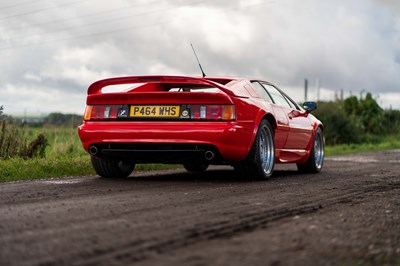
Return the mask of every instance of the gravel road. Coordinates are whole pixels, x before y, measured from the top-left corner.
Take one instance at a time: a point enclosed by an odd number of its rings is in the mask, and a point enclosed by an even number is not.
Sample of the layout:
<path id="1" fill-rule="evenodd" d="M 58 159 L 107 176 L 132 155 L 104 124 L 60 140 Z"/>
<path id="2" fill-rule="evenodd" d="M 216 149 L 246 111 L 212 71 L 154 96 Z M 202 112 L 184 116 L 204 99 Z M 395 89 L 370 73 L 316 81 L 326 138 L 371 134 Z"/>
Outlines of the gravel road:
<path id="1" fill-rule="evenodd" d="M 182 170 L 171 170 L 159 172 L 144 172 L 123 180 L 112 180 L 91 176 L 22 182 L 0 183 L 0 265 L 237 265 L 400 265 L 400 150 L 388 151 L 326 158 L 323 172 L 315 175 L 298 174 L 294 166 L 278 166 L 273 178 L 267 181 L 257 182 L 235 179 L 231 167 L 214 167 L 203 174 L 189 174 Z"/>

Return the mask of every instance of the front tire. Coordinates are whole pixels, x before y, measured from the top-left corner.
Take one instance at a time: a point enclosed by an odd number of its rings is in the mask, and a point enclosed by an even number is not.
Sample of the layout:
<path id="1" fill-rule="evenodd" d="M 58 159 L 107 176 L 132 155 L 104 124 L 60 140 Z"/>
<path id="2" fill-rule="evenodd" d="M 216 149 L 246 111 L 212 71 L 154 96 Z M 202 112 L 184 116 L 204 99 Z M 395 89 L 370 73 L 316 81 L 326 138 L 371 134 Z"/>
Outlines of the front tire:
<path id="1" fill-rule="evenodd" d="M 91 156 L 91 162 L 94 169 L 99 176 L 107 178 L 125 178 L 129 176 L 133 171 L 135 167 L 135 164 L 133 163 L 128 162 L 120 160 L 107 159 L 95 157 L 96 156 Z"/>
<path id="2" fill-rule="evenodd" d="M 265 180 L 272 176 L 274 168 L 275 162 L 275 153 L 274 132 L 270 122 L 266 120 L 262 120 L 259 126 L 256 137 L 251 150 L 247 157 L 243 160 L 237 163 L 234 167 L 237 174 L 241 177 L 249 177 L 256 180 Z"/>
<path id="3" fill-rule="evenodd" d="M 322 128 L 318 128 L 315 134 L 312 148 L 310 152 L 309 158 L 307 160 L 304 164 L 299 164 L 298 162 L 297 166 L 298 170 L 303 173 L 318 173 L 322 170 L 324 159 L 324 144 L 323 133 L 321 129 Z"/>

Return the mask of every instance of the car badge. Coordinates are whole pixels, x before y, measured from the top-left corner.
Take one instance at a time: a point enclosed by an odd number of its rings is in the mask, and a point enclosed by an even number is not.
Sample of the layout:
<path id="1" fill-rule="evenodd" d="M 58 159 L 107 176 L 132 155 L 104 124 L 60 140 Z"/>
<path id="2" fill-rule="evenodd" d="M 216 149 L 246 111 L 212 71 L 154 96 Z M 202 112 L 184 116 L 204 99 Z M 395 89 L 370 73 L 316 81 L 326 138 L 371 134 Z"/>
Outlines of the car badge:
<path id="1" fill-rule="evenodd" d="M 118 112 L 118 118 L 126 118 L 128 117 L 128 113 L 127 108 L 128 107 L 124 106 L 120 108 Z"/>
<path id="2" fill-rule="evenodd" d="M 185 110 L 183 111 L 182 112 L 182 117 L 187 117 L 189 114 L 190 113 L 186 110 Z"/>

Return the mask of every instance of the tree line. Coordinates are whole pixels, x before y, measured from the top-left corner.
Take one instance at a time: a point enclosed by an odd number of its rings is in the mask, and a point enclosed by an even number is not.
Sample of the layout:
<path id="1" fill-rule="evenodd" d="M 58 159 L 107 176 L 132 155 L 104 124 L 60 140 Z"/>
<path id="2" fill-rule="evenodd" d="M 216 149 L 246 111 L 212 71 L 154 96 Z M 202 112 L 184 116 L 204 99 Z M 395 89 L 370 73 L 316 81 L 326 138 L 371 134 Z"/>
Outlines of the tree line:
<path id="1" fill-rule="evenodd" d="M 0 121 L 5 120 L 10 124 L 16 124 L 20 125 L 23 124 L 27 124 L 34 127 L 40 127 L 46 125 L 58 126 L 75 127 L 79 126 L 83 120 L 83 116 L 74 114 L 65 114 L 57 112 L 51 113 L 44 117 L 32 119 L 33 118 L 17 117 L 3 114 L 3 108 L 4 107 L 0 106 Z"/>
<path id="2" fill-rule="evenodd" d="M 69 126 L 76 127 L 81 124 L 83 120 L 83 116 L 74 114 L 51 113 L 50 113 L 44 120 L 43 123 L 45 124 L 59 126 Z"/>
<path id="3" fill-rule="evenodd" d="M 387 136 L 396 136 L 400 135 L 400 110 L 382 109 L 373 97 L 371 93 L 367 93 L 365 97 L 359 99 L 355 96 L 351 96 L 343 100 L 339 100 L 328 102 L 318 102 L 318 109 L 314 112 L 315 116 L 323 122 L 325 128 L 324 132 L 326 140 L 326 144 L 330 145 L 341 144 L 354 144 L 375 141 Z"/>

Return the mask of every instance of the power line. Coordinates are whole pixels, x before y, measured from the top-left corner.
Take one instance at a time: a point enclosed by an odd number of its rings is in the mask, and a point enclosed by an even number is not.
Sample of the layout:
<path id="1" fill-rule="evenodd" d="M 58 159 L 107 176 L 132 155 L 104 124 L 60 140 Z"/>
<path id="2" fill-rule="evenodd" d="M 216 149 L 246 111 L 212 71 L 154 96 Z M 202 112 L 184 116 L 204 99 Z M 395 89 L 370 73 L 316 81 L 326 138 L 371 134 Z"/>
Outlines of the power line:
<path id="1" fill-rule="evenodd" d="M 93 1 L 91 0 L 78 0 L 80 1 L 76 1 L 68 3 L 55 6 L 44 8 L 34 10 L 17 14 L 15 14 L 8 16 L 0 18 L 0 22 L 1 20 L 5 20 L 7 19 L 21 16 L 28 15 L 35 13 L 38 13 L 44 11 L 58 8 L 63 7 L 69 6 L 81 3 L 82 2 Z"/>
<path id="2" fill-rule="evenodd" d="M 81 39 L 90 37 L 103 35 L 107 34 L 111 34 L 128 31 L 134 30 L 147 27 L 151 27 L 159 25 L 171 23 L 171 19 L 166 21 L 161 21 L 146 25 L 134 26 L 106 31 L 96 33 L 92 34 L 86 34 L 78 36 L 67 38 L 52 40 L 41 42 L 41 44 L 45 44 L 61 42 L 69 41 L 77 39 Z M 176 7 L 173 7 L 155 11 L 151 11 L 146 13 L 142 13 L 139 15 L 144 15 L 146 14 L 159 12 L 171 9 L 176 9 L 201 3 L 211 1 L 209 0 L 200 1 Z M 29 43 L 17 45 L 0 47 L 0 51 L 8 50 L 18 48 L 33 46 L 36 44 Z M 91 26 L 91 25 L 109 22 L 109 20 L 102 20 L 104 21 L 99 21 L 95 23 L 78 26 L 77 27 Z M 267 4 L 275 3 L 278 2 L 274 0 L 262 3 L 261 4 Z M 245 8 L 259 5 L 261 3 L 246 5 Z M 70 29 L 76 27 L 69 27 L 71 28 L 66 28 L 58 30 L 59 31 Z M 124 17 L 122 18 L 116 18 L 112 20 L 124 19 L 128 17 Z M 237 7 L 233 7 L 227 9 L 237 9 Z M 43 33 L 46 34 L 48 33 Z"/>
<path id="3" fill-rule="evenodd" d="M 80 18 L 84 18 L 93 17 L 104 14 L 108 14 L 117 12 L 121 10 L 131 9 L 132 8 L 145 5 L 153 4 L 159 2 L 163 2 L 163 0 L 154 0 L 156 1 L 152 1 L 144 3 L 130 5 L 105 11 L 98 12 L 79 16 L 71 17 L 71 18 L 55 20 L 42 23 L 28 25 L 11 28 L 7 28 L 6 30 L 11 32 L 18 29 L 22 29 L 30 27 L 32 28 L 52 24 L 56 24 L 62 22 L 70 21 L 75 20 Z M 15 37 L 20 36 L 19 34 Z M 20 34 L 23 35 L 25 34 Z"/>
<path id="4" fill-rule="evenodd" d="M 133 16 L 138 17 L 136 16 L 140 16 L 149 15 L 149 14 L 163 12 L 175 9 L 181 8 L 182 6 L 174 6 L 172 7 L 162 9 L 139 13 L 137 14 L 125 16 L 120 17 L 111 19 L 107 19 L 95 22 L 82 25 L 64 28 L 56 30 L 50 31 L 44 33 L 38 34 L 22 35 L 18 35 L 20 36 L 13 38 L 11 38 L 7 41 L 11 42 L 14 40 L 28 37 L 39 36 L 47 35 L 53 33 L 59 32 L 66 31 L 79 28 L 92 26 L 107 23 L 116 21 L 130 18 Z M 183 6 L 192 5 L 198 4 L 209 1 L 210 0 L 202 0 L 200 1 L 194 2 L 190 4 L 184 5 Z M 3 49 L 8 47 L 0 47 L 0 49 Z"/>
<path id="5" fill-rule="evenodd" d="M 41 43 L 42 44 L 52 43 L 72 40 L 76 39 L 80 39 L 90 37 L 107 34 L 110 34 L 119 32 L 130 31 L 130 30 L 159 25 L 170 23 L 172 20 L 163 21 L 150 24 L 146 25 L 126 27 L 126 28 L 117 29 L 110 31 L 105 31 L 92 34 L 88 34 L 72 37 L 46 41 Z M 176 6 L 168 8 L 161 9 L 156 11 L 151 11 L 142 13 L 139 15 L 146 15 L 150 13 L 162 12 L 167 10 L 176 9 L 186 6 L 189 6 L 209 1 L 210 0 L 204 0 L 198 1 L 193 3 L 180 6 Z M 0 51 L 13 49 L 15 48 L 28 47 L 33 45 L 27 42 L 27 44 L 23 44 L 10 46 L 6 46 L 0 47 Z M 90 26 L 94 24 L 98 24 L 103 23 L 110 22 L 111 20 L 103 20 L 95 23 L 78 26 L 79 27 Z M 70 29 L 76 27 L 71 27 L 63 29 L 59 30 L 60 31 Z M 112 20 L 117 20 L 121 18 L 117 18 Z M 135 14 L 136 17 L 140 14 Z M 124 19 L 127 17 L 123 17 L 122 19 Z"/>
<path id="6" fill-rule="evenodd" d="M 8 9 L 20 6 L 28 5 L 36 3 L 42 1 L 47 1 L 45 0 L 38 0 L 34 1 L 31 1 L 19 3 L 7 6 L 1 7 L 0 6 L 0 10 Z"/>
<path id="7" fill-rule="evenodd" d="M 108 34 L 113 34 L 128 31 L 135 30 L 143 28 L 156 26 L 163 25 L 173 22 L 170 20 L 166 20 L 164 21 L 160 21 L 150 24 L 141 25 L 137 26 L 133 26 L 114 30 L 100 32 L 92 34 L 88 34 L 84 35 L 76 36 L 70 38 L 66 38 L 48 41 L 41 43 L 42 44 L 47 44 L 52 43 L 63 42 L 78 39 L 82 39 L 97 36 Z M 0 50 L 1 51 L 17 48 L 28 47 L 33 45 L 31 44 L 25 44 L 21 45 L 6 47 L 1 47 Z"/>

